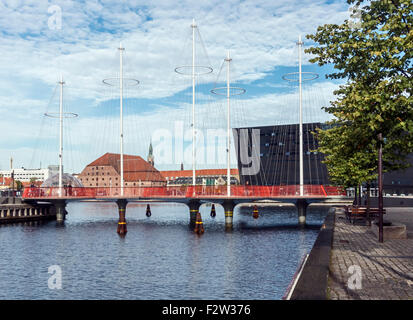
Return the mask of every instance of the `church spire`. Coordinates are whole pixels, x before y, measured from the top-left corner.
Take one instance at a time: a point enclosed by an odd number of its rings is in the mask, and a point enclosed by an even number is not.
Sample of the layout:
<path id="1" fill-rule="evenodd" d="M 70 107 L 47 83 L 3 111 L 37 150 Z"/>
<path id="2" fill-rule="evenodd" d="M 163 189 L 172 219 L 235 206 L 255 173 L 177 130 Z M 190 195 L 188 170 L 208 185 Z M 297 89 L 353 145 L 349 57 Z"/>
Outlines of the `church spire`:
<path id="1" fill-rule="evenodd" d="M 150 163 L 153 167 L 154 165 L 154 161 L 153 150 L 152 143 L 150 140 L 149 151 L 147 159 L 148 163 Z"/>

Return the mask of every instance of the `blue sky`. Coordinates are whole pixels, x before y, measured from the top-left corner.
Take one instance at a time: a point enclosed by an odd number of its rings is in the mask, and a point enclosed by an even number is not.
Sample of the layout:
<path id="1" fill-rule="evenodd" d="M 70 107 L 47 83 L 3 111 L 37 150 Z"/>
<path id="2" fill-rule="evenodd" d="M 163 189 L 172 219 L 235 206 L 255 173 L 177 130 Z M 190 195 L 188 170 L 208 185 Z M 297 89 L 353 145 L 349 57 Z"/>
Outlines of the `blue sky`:
<path id="1" fill-rule="evenodd" d="M 297 122 L 296 103 L 296 87 L 282 80 L 282 74 L 297 71 L 297 37 L 315 32 L 318 25 L 329 23 L 342 23 L 350 17 L 346 1 L 274 1 L 152 1 L 37 1 L 1 0 L 0 7 L 0 103 L 2 135 L 0 142 L 0 169 L 9 169 L 9 158 L 13 157 L 15 167 L 36 167 L 57 163 L 57 121 L 43 118 L 44 112 L 58 112 L 58 93 L 56 83 L 62 73 L 65 80 L 65 110 L 79 114 L 78 119 L 68 119 L 65 123 L 65 164 L 68 171 L 77 172 L 106 151 L 118 152 L 118 90 L 102 85 L 102 79 L 118 76 L 118 51 L 119 41 L 125 48 L 125 77 L 136 78 L 141 84 L 125 89 L 125 152 L 146 157 L 149 140 L 154 142 L 155 158 L 162 159 L 161 142 L 158 146 L 159 129 L 172 131 L 181 121 L 185 130 L 190 129 L 191 107 L 191 80 L 173 73 L 175 67 L 188 64 L 191 57 L 191 22 L 195 18 L 203 43 L 197 42 L 197 63 L 210 66 L 215 70 L 212 74 L 198 79 L 197 100 L 197 120 L 200 129 L 225 128 L 222 100 L 210 95 L 210 89 L 223 84 L 225 73 L 217 74 L 229 48 L 232 57 L 231 76 L 234 85 L 246 88 L 246 93 L 234 100 L 232 126 L 265 125 Z M 303 71 L 319 73 L 319 79 L 305 84 L 309 104 L 304 116 L 309 121 L 326 120 L 320 108 L 333 98 L 332 92 L 340 83 L 325 79 L 324 75 L 332 70 L 330 66 L 321 68 L 308 62 L 309 58 L 306 54 L 303 58 Z M 176 169 L 181 162 L 173 158 L 169 163 L 158 163 L 160 169 Z M 56 11 L 57 7 L 61 12 L 61 28 L 56 28 Z M 190 160 L 184 157 L 185 167 L 190 168 Z M 187 139 L 184 144 L 186 148 L 191 143 Z M 313 45 L 304 39 L 306 47 Z"/>

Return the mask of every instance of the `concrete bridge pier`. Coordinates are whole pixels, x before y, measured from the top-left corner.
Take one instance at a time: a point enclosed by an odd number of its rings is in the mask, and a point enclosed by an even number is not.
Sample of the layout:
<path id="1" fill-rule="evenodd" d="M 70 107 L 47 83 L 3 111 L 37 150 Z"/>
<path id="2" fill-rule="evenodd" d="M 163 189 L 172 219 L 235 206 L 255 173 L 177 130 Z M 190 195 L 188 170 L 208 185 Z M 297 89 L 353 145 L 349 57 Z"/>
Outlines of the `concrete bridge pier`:
<path id="1" fill-rule="evenodd" d="M 200 205 L 200 201 L 198 200 L 190 200 L 190 202 L 188 203 L 190 214 L 190 228 L 192 229 L 195 227 L 197 214 L 199 211 Z"/>
<path id="2" fill-rule="evenodd" d="M 66 201 L 64 200 L 56 200 L 58 201 L 54 201 L 53 203 L 55 207 L 56 213 L 56 221 L 60 224 L 64 223 L 65 217 L 67 213 L 66 208 Z M 35 211 L 37 210 L 36 208 Z"/>
<path id="3" fill-rule="evenodd" d="M 235 205 L 234 201 L 230 200 L 225 200 L 223 204 L 225 215 L 225 230 L 227 231 L 231 231 L 233 227 L 233 213 L 235 206 Z"/>
<path id="4" fill-rule="evenodd" d="M 119 235 L 126 235 L 127 231 L 126 221 L 125 217 L 126 213 L 127 200 L 125 199 L 118 199 L 116 202 L 118 207 L 119 215 L 119 219 L 118 223 L 117 232 Z"/>
<path id="5" fill-rule="evenodd" d="M 298 210 L 298 222 L 300 226 L 305 226 L 306 222 L 306 211 L 309 204 L 308 203 L 305 199 L 298 199 L 296 205 L 296 206 Z"/>

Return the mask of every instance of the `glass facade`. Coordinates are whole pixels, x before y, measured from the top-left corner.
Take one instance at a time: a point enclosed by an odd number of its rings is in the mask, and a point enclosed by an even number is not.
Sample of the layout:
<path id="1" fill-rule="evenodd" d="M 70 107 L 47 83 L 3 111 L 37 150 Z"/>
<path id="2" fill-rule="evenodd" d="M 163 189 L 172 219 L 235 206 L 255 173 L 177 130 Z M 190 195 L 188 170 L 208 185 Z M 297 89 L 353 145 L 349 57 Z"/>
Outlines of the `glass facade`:
<path id="1" fill-rule="evenodd" d="M 233 129 L 236 150 L 240 175 L 241 184 L 260 185 L 298 185 L 300 181 L 299 172 L 299 124 L 289 124 L 287 125 L 278 125 L 261 127 L 239 128 Z M 323 155 L 316 151 L 318 145 L 315 133 L 317 128 L 325 126 L 320 123 L 305 123 L 303 126 L 303 156 L 304 184 L 322 185 L 328 185 L 329 181 L 326 166 L 322 163 L 323 159 Z M 253 166 L 252 161 L 259 161 L 258 171 L 254 169 L 251 175 L 246 169 Z M 255 143 L 253 130 L 258 137 L 259 142 Z M 254 154 L 257 155 L 254 159 Z"/>

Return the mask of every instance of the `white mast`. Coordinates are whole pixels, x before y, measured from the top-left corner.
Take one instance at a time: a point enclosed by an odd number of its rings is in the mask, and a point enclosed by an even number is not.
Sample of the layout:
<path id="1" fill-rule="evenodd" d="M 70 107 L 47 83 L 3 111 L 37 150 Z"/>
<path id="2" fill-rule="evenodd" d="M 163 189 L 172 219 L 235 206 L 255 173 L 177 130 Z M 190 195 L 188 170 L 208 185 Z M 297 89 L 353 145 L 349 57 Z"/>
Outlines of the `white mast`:
<path id="1" fill-rule="evenodd" d="M 120 170 L 121 196 L 125 195 L 124 194 L 124 172 L 123 141 L 123 55 L 122 55 L 124 50 L 125 50 L 122 46 L 121 42 L 118 49 L 119 50 L 120 58 L 120 74 L 119 78 L 120 94 Z"/>
<path id="2" fill-rule="evenodd" d="M 225 60 L 227 63 L 227 196 L 231 196 L 231 192 L 230 183 L 231 183 L 230 176 L 231 178 L 230 171 L 230 144 L 231 140 L 230 131 L 231 130 L 230 125 L 230 64 L 231 60 L 230 56 L 230 52 L 228 49 L 227 53 L 227 57 Z"/>
<path id="3" fill-rule="evenodd" d="M 195 120 L 195 28 L 197 27 L 195 23 L 195 19 L 194 18 L 191 26 L 192 30 L 192 147 L 193 169 L 193 174 L 192 178 L 193 186 L 197 185 L 196 184 L 196 145 L 196 141 Z"/>
<path id="4" fill-rule="evenodd" d="M 297 43 L 298 47 L 299 67 L 299 165 L 300 187 L 300 196 L 304 196 L 304 188 L 303 167 L 303 123 L 302 100 L 302 79 L 301 56 L 301 52 L 303 44 L 301 40 L 301 34 Z"/>
<path id="5" fill-rule="evenodd" d="M 231 195 L 231 155 L 230 157 L 231 149 L 231 112 L 230 99 L 231 95 L 240 95 L 245 93 L 245 89 L 238 87 L 234 87 L 236 86 L 231 87 L 230 78 L 230 64 L 232 60 L 230 56 L 230 52 L 228 49 L 227 53 L 227 57 L 223 60 L 227 63 L 226 82 L 226 86 L 221 87 L 217 87 L 211 90 L 212 94 L 222 95 L 226 95 L 227 103 L 227 141 L 226 145 L 227 159 L 227 196 L 230 197 Z"/>
<path id="6" fill-rule="evenodd" d="M 61 79 L 59 83 L 60 85 L 60 92 L 59 113 L 59 189 L 58 193 L 60 198 L 62 195 L 62 189 L 63 185 L 62 181 L 63 171 L 63 88 L 64 80 L 63 82 L 63 77 L 61 74 Z"/>

